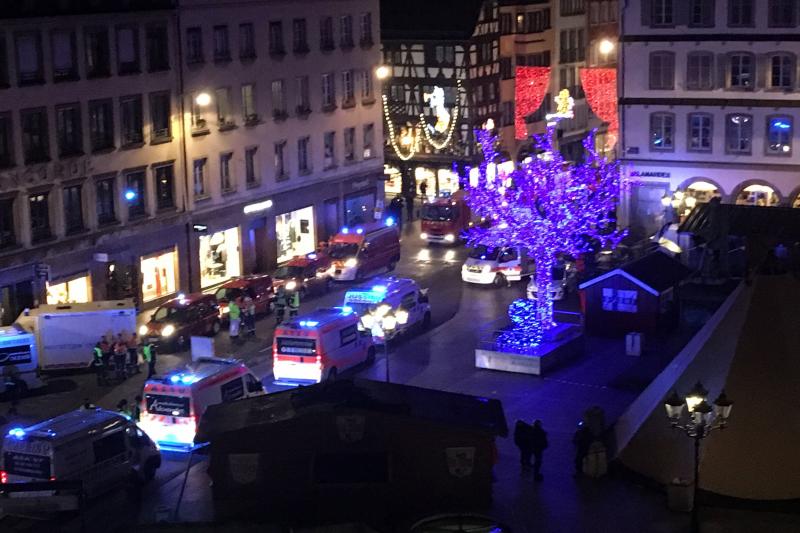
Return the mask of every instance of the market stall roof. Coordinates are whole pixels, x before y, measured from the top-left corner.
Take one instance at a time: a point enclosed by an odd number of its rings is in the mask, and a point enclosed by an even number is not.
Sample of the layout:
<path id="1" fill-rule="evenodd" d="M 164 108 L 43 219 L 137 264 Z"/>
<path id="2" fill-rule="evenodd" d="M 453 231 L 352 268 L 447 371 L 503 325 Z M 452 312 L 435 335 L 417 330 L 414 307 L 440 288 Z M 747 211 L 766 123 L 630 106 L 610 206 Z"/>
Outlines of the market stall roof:
<path id="1" fill-rule="evenodd" d="M 482 0 L 380 0 L 381 36 L 382 40 L 466 40 L 473 36 L 483 2 Z"/>
<path id="2" fill-rule="evenodd" d="M 390 414 L 400 414 L 445 425 L 485 432 L 507 437 L 508 429 L 500 400 L 370 380 L 355 379 L 351 380 L 342 380 L 289 390 L 234 402 L 220 404 L 209 407 L 201 420 L 197 436 L 197 442 L 209 441 L 215 436 L 254 427 L 275 424 L 299 418 L 309 413 L 340 408 L 351 408 Z"/>
<path id="3" fill-rule="evenodd" d="M 654 295 L 658 295 L 677 284 L 689 275 L 691 271 L 684 265 L 661 251 L 656 251 L 636 260 L 630 262 L 599 276 L 580 284 L 579 288 L 584 289 L 610 277 L 620 275 Z"/>
<path id="4" fill-rule="evenodd" d="M 788 207 L 768 207 L 739 205 L 722 203 L 716 200 L 710 202 L 698 204 L 691 212 L 684 222 L 678 228 L 678 233 L 690 233 L 704 240 L 708 241 L 719 235 L 723 231 L 729 235 L 743 237 L 750 235 L 768 235 L 772 238 L 780 241 L 793 242 L 800 240 L 800 209 Z"/>

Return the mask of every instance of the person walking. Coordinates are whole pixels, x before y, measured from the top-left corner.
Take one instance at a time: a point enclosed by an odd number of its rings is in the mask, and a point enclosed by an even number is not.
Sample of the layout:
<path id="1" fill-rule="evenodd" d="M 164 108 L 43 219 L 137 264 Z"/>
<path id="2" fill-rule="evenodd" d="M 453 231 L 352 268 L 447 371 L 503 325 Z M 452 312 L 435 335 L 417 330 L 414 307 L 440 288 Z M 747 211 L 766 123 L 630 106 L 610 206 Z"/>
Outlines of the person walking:
<path id="1" fill-rule="evenodd" d="M 575 447 L 574 468 L 575 466 L 575 476 L 580 476 L 583 472 L 583 466 L 584 458 L 588 455 L 593 439 L 592 431 L 581 421 L 573 437 L 573 443 Z"/>
<path id="2" fill-rule="evenodd" d="M 533 428 L 528 424 L 521 420 L 517 420 L 514 432 L 514 442 L 520 451 L 520 464 L 523 472 L 531 467 L 531 457 L 533 453 Z"/>
<path id="3" fill-rule="evenodd" d="M 131 334 L 127 344 L 128 358 L 128 366 L 129 374 L 131 375 L 140 373 L 139 362 L 139 346 L 140 342 L 136 332 Z"/>
<path id="4" fill-rule="evenodd" d="M 544 450 L 548 447 L 547 433 L 543 429 L 541 420 L 535 420 L 531 429 L 531 444 L 534 460 L 533 468 L 536 481 L 543 481 L 543 476 L 541 470 Z"/>
<path id="5" fill-rule="evenodd" d="M 104 386 L 107 384 L 106 367 L 107 369 L 103 350 L 99 341 L 93 349 L 93 356 L 92 365 L 95 372 L 98 386 Z"/>
<path id="6" fill-rule="evenodd" d="M 245 330 L 245 334 L 251 337 L 255 337 L 255 331 L 256 309 L 255 302 L 248 288 L 243 299 L 243 313 Z"/>
<path id="7" fill-rule="evenodd" d="M 407 214 L 407 218 L 408 222 L 412 222 L 414 213 L 414 192 L 413 190 L 406 193 L 405 199 L 405 203 Z"/>
<path id="8" fill-rule="evenodd" d="M 275 308 L 276 326 L 280 324 L 284 321 L 287 303 L 287 299 L 286 292 L 284 286 L 280 286 L 276 293 L 275 304 Z"/>
<path id="9" fill-rule="evenodd" d="M 102 357 L 104 365 L 107 370 L 110 369 L 113 356 L 113 335 L 110 331 L 101 337 L 99 345 L 102 351 Z"/>
<path id="10" fill-rule="evenodd" d="M 239 340 L 239 334 L 241 319 L 241 309 L 236 298 L 228 303 L 229 314 L 228 312 L 229 320 L 229 335 L 232 342 L 238 344 Z"/>
<path id="11" fill-rule="evenodd" d="M 420 184 L 419 189 L 423 200 L 424 202 L 427 198 L 427 187 L 428 189 L 427 179 Z"/>
<path id="12" fill-rule="evenodd" d="M 127 377 L 125 368 L 127 352 L 127 346 L 120 336 L 113 345 L 113 351 L 115 374 L 116 379 L 120 382 L 124 381 Z"/>
<path id="13" fill-rule="evenodd" d="M 141 395 L 136 395 L 133 406 L 131 411 L 134 421 L 139 422 L 140 420 L 142 399 Z"/>
<path id="14" fill-rule="evenodd" d="M 147 342 L 147 343 L 143 345 L 142 350 L 143 359 L 147 364 L 148 368 L 148 372 L 147 379 L 149 379 L 156 374 L 156 351 L 155 347 L 151 342 Z"/>
<path id="15" fill-rule="evenodd" d="M 299 289 L 292 292 L 289 298 L 288 304 L 289 310 L 289 315 L 290 319 L 296 317 L 299 312 L 300 302 L 300 298 Z"/>

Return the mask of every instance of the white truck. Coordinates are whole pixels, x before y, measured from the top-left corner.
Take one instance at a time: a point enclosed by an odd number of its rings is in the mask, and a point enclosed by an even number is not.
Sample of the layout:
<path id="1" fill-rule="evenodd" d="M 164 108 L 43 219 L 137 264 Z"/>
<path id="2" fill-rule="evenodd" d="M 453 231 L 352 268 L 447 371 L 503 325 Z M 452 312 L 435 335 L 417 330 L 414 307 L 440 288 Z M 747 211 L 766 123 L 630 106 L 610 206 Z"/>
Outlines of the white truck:
<path id="1" fill-rule="evenodd" d="M 39 377 L 37 368 L 38 364 L 37 349 L 35 337 L 32 333 L 27 332 L 18 325 L 0 327 L 0 393 L 10 392 L 16 386 L 18 394 L 23 395 L 28 390 L 44 386 L 43 382 Z"/>
<path id="2" fill-rule="evenodd" d="M 93 349 L 100 338 L 109 333 L 116 336 L 122 332 L 132 333 L 136 332 L 137 313 L 132 300 L 119 300 L 69 304 L 47 305 L 24 311 L 17 319 L 16 324 L 35 336 L 40 369 L 45 371 L 88 367 L 91 363 Z"/>

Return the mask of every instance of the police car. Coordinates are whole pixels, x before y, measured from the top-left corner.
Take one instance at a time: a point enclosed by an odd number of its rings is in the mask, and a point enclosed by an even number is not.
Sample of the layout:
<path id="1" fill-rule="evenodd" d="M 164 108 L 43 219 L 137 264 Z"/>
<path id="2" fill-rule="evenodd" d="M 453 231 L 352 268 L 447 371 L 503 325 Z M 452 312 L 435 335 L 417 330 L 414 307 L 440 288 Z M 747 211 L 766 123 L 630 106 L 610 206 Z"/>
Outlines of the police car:
<path id="1" fill-rule="evenodd" d="M 420 289 L 414 280 L 405 278 L 384 277 L 376 279 L 369 283 L 352 288 L 345 293 L 344 305 L 354 310 L 361 318 L 360 327 L 372 333 L 373 339 L 380 343 L 416 328 L 427 329 L 431 321 L 431 310 L 426 290 Z"/>

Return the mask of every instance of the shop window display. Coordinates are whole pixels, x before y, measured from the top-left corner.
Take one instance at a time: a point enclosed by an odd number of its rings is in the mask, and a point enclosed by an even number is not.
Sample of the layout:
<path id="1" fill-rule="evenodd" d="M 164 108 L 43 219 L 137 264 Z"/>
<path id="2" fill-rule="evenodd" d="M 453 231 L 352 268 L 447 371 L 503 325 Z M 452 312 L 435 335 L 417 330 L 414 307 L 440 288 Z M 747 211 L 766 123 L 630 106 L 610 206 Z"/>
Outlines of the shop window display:
<path id="1" fill-rule="evenodd" d="M 344 205 L 345 207 L 345 225 L 350 226 L 362 225 L 374 221 L 375 206 L 375 191 L 371 191 L 354 194 L 345 197 Z"/>
<path id="2" fill-rule="evenodd" d="M 74 303 L 85 303 L 91 301 L 90 278 L 88 273 L 80 276 L 70 279 L 47 284 L 47 304 L 53 305 L 57 304 Z"/>
<path id="3" fill-rule="evenodd" d="M 238 228 L 231 228 L 226 230 L 207 235 L 201 236 L 199 240 L 199 250 L 201 287 L 205 288 L 222 282 L 232 277 L 241 275 L 240 244 L 240 238 Z"/>
<path id="4" fill-rule="evenodd" d="M 277 263 L 287 262 L 294 257 L 314 252 L 316 248 L 314 212 L 313 207 L 309 206 L 298 210 L 276 216 L 276 235 L 278 251 Z"/>
<path id="5" fill-rule="evenodd" d="M 177 274 L 176 270 L 177 258 L 177 251 L 173 250 L 142 258 L 140 264 L 140 268 L 142 280 L 142 301 L 147 302 L 169 295 L 177 291 Z"/>
<path id="6" fill-rule="evenodd" d="M 738 205 L 765 206 L 776 206 L 779 202 L 779 198 L 774 189 L 766 185 L 755 184 L 746 187 L 740 192 L 736 199 L 735 203 Z"/>

